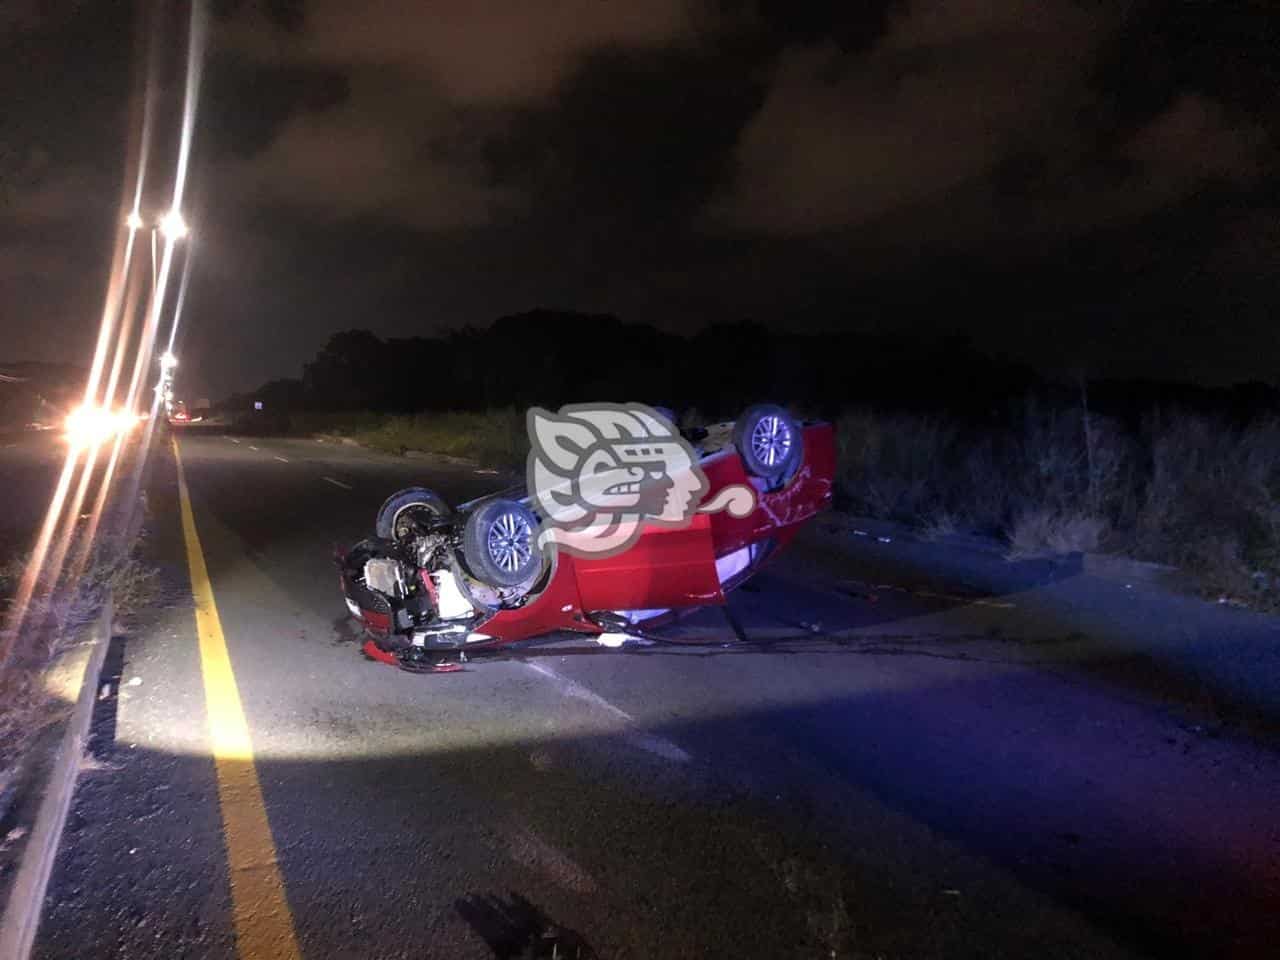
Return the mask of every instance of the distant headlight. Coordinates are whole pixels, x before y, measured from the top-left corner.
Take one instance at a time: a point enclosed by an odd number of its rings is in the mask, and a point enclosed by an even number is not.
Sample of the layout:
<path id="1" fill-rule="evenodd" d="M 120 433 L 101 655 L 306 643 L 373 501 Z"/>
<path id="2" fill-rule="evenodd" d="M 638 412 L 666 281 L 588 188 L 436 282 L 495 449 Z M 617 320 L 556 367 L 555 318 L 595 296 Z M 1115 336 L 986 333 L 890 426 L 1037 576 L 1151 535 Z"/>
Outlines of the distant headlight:
<path id="1" fill-rule="evenodd" d="M 121 410 L 111 410 L 82 404 L 66 418 L 65 427 L 66 437 L 73 447 L 79 447 L 101 444 L 119 434 L 129 432 L 137 422 L 137 418 Z"/>

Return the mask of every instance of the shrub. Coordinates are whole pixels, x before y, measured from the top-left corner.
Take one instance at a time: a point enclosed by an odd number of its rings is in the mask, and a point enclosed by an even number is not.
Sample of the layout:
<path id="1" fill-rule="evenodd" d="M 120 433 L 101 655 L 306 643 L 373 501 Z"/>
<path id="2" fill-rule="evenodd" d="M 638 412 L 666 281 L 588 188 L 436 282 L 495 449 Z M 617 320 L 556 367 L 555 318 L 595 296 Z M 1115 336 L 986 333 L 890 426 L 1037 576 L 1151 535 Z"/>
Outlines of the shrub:
<path id="1" fill-rule="evenodd" d="M 415 450 L 467 458 L 488 465 L 515 468 L 522 466 L 529 450 L 523 413 L 511 407 L 483 412 L 426 413 L 389 417 L 376 425 L 356 429 L 349 435 L 373 448 L 397 454 Z"/>
<path id="2" fill-rule="evenodd" d="M 334 413 L 302 414 L 291 417 L 289 433 L 332 435 L 351 438 L 373 449 L 398 455 L 412 450 L 466 458 L 491 466 L 517 468 L 523 466 L 528 448 L 523 410 L 513 408 L 499 408 L 481 412 L 459 411 L 422 413 L 398 415 L 355 411 Z"/>
<path id="3" fill-rule="evenodd" d="M 1013 524 L 1008 536 L 1010 559 L 1018 559 L 1097 550 L 1107 529 L 1106 521 L 1098 517 L 1081 513 L 1060 513 L 1044 509 L 1032 509 L 1021 515 Z"/>
<path id="4" fill-rule="evenodd" d="M 943 481 L 947 462 L 952 458 L 957 436 L 955 428 L 930 419 L 905 416 L 882 416 L 863 410 L 846 413 L 837 421 L 838 459 L 838 481 L 855 508 L 876 517 L 912 521 L 933 512 L 941 512 L 950 506 L 951 485 Z"/>
<path id="5" fill-rule="evenodd" d="M 0 671 L 0 791 L 15 768 L 20 757 L 41 730 L 61 717 L 45 684 L 45 674 L 50 665 L 75 642 L 79 628 L 98 614 L 108 587 L 112 592 L 114 618 L 125 621 L 156 602 L 160 594 L 158 569 L 136 558 L 134 545 L 122 549 L 117 541 L 105 538 L 97 544 L 73 582 L 65 566 L 58 582 L 35 594 L 28 603 L 25 629 L 7 664 Z M 25 555 L 0 567 L 0 591 L 7 595 L 19 583 L 30 559 Z M 67 555 L 76 555 L 78 543 L 73 541 Z"/>
<path id="6" fill-rule="evenodd" d="M 1280 421 L 1266 420 L 1238 429 L 1214 420 L 1195 416 L 1153 416 L 1148 423 L 1151 451 L 1151 472 L 1137 511 L 1131 542 L 1134 552 L 1146 558 L 1172 563 L 1195 573 L 1207 591 L 1249 600 L 1267 607 L 1277 607 L 1280 581 Z"/>
<path id="7" fill-rule="evenodd" d="M 1028 530 L 1045 520 L 1029 520 L 1032 515 L 1054 518 L 1053 526 L 1075 528 L 1079 537 L 1057 536 L 1053 542 L 1075 542 L 1085 535 L 1078 518 L 1092 517 L 1100 536 L 1126 504 L 1132 443 L 1115 422 L 1091 414 L 1086 419 L 1082 410 L 1058 411 L 1028 400 L 1006 425 L 992 428 L 967 428 L 933 417 L 878 414 L 865 410 L 847 413 L 838 420 L 838 484 L 856 512 L 920 525 L 946 517 L 946 527 L 1009 536 L 1019 522 Z"/>
<path id="8" fill-rule="evenodd" d="M 1000 426 L 966 429 L 936 418 L 853 410 L 838 419 L 838 484 L 854 511 L 915 524 L 930 538 L 965 528 L 1004 537 L 1014 558 L 1113 547 L 1153 561 L 1176 565 L 1193 574 L 1206 592 L 1243 599 L 1260 607 L 1280 608 L 1280 420 L 1266 419 L 1241 427 L 1201 416 L 1168 412 L 1150 415 L 1141 431 L 1126 431 L 1119 423 L 1086 410 L 1054 408 L 1029 399 Z"/>

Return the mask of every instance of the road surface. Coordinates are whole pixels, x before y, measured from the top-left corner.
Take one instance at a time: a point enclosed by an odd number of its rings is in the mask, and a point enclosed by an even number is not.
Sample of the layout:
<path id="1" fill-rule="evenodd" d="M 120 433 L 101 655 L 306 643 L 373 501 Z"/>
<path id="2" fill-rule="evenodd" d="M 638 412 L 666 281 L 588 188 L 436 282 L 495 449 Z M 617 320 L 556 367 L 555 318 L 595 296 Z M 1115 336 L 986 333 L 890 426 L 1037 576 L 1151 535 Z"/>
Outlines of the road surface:
<path id="1" fill-rule="evenodd" d="M 56 483 L 67 449 L 56 431 L 14 431 L 0 433 L 0 476 L 5 494 L 4 509 L 0 511 L 0 562 L 7 562 L 29 550 L 47 508 L 49 495 Z"/>
<path id="2" fill-rule="evenodd" d="M 538 647 L 446 676 L 416 676 L 362 659 L 339 595 L 332 548 L 367 535 L 380 501 L 399 486 L 426 484 L 455 502 L 492 490 L 501 479 L 467 466 L 391 458 L 338 444 L 189 433 L 179 443 L 199 561 L 193 564 L 173 452 L 158 456 L 148 491 L 147 555 L 162 567 L 171 597 L 111 650 L 88 759 L 55 869 L 35 956 L 42 958 L 129 957 L 512 958 L 541 935 L 559 937 L 558 954 L 607 958 L 748 957 L 1072 957 L 1268 955 L 1280 933 L 1280 768 L 1273 749 L 1229 729 L 1210 729 L 1141 687 L 1072 666 L 1060 647 L 1080 641 L 1068 617 L 1034 614 L 1053 582 L 988 597 L 876 580 L 859 559 L 828 550 L 816 536 L 732 601 L 756 644 L 733 644 L 726 622 L 710 611 L 683 628 L 706 646 L 609 652 L 581 640 Z M 219 629 L 197 636 L 191 567 L 203 565 Z"/>

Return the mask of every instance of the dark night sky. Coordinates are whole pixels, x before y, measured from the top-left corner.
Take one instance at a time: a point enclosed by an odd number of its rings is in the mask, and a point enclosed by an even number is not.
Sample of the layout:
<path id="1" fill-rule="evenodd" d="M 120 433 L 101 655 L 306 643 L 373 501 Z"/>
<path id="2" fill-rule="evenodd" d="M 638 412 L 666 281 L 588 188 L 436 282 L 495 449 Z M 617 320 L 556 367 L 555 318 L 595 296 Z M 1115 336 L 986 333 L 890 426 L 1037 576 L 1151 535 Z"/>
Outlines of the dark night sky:
<path id="1" fill-rule="evenodd" d="M 849 327 L 929 339 L 964 330 L 983 348 L 1045 368 L 1214 382 L 1278 378 L 1280 283 L 1280 27 L 1274 3 L 1071 0 L 922 0 L 887 3 L 840 0 L 441 0 L 267 2 L 214 4 L 187 214 L 197 234 L 182 353 L 188 392 L 219 395 L 297 372 L 332 331 L 359 326 L 390 336 L 429 334 L 540 306 L 609 312 L 676 331 L 742 317 L 805 329 Z M 63 0 L 5 0 L 0 6 L 0 68 L 5 114 L 0 131 L 0 317 L 5 359 L 88 358 L 101 304 L 124 168 L 136 47 L 133 4 Z M 174 12 L 155 32 L 162 40 L 160 125 L 176 128 L 183 27 Z"/>

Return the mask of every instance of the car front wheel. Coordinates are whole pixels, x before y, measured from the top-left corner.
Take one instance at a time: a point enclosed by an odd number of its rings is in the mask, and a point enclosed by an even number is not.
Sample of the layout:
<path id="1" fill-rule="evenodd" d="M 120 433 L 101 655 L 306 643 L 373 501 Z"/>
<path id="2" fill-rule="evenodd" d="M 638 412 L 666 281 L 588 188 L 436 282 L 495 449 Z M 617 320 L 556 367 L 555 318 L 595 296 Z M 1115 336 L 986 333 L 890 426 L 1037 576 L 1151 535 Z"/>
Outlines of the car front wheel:
<path id="1" fill-rule="evenodd" d="M 493 499 L 482 504 L 470 514 L 464 526 L 462 548 L 464 561 L 471 574 L 483 582 L 498 588 L 512 588 L 531 584 L 543 571 L 545 560 L 536 543 L 537 519 L 531 510 L 520 502 L 504 499 Z"/>
<path id="2" fill-rule="evenodd" d="M 399 491 L 388 498 L 378 511 L 375 526 L 376 533 L 379 538 L 403 543 L 409 540 L 424 527 L 437 520 L 449 517 L 452 511 L 448 504 L 437 494 L 425 488 L 417 487 Z"/>

